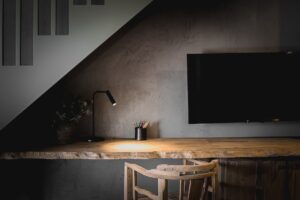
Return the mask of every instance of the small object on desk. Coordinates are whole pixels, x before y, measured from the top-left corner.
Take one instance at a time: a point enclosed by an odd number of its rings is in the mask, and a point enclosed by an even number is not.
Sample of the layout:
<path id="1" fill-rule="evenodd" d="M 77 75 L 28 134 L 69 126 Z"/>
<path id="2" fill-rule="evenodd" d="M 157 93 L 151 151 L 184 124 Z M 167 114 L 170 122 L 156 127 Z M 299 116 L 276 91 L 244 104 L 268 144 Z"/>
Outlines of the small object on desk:
<path id="1" fill-rule="evenodd" d="M 146 122 L 142 125 L 142 128 L 146 129 L 149 123 L 148 121 Z"/>
<path id="2" fill-rule="evenodd" d="M 147 138 L 147 129 L 139 127 L 136 127 L 135 130 L 135 139 L 138 140 L 146 140 Z"/>
<path id="3" fill-rule="evenodd" d="M 135 140 L 146 140 L 147 138 L 147 128 L 149 124 L 149 122 L 147 121 L 141 121 L 136 123 L 135 124 Z"/>

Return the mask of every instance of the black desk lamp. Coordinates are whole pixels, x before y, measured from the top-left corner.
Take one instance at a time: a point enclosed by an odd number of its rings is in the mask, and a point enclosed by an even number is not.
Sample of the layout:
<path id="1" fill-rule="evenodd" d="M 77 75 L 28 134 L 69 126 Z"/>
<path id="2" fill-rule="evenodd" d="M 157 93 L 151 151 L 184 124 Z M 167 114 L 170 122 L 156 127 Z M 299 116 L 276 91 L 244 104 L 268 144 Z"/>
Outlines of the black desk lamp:
<path id="1" fill-rule="evenodd" d="M 102 93 L 106 94 L 106 95 L 110 101 L 113 106 L 115 106 L 117 104 L 112 95 L 110 91 L 108 90 L 104 91 L 95 91 L 93 94 L 93 100 L 92 104 L 93 108 L 91 109 L 93 109 L 92 114 L 92 129 L 93 133 L 92 136 L 90 136 L 87 140 L 88 142 L 92 142 L 104 140 L 102 137 L 97 137 L 95 134 L 95 98 L 97 94 Z"/>

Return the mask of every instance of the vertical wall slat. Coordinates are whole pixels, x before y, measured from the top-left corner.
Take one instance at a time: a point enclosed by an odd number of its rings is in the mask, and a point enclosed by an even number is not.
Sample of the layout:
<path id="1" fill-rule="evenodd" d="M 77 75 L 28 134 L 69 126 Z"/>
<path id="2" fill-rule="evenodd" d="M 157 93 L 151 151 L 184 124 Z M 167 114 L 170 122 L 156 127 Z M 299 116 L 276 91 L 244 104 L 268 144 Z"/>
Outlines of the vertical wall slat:
<path id="1" fill-rule="evenodd" d="M 68 35 L 69 33 L 69 1 L 67 0 L 56 0 L 56 35 Z"/>
<path id="2" fill-rule="evenodd" d="M 2 43 L 3 37 L 2 39 L 2 34 L 3 20 L 2 21 L 3 13 L 3 0 L 0 0 L 0 66 L 4 65 L 3 64 L 2 56 L 3 54 L 3 50 L 2 52 L 3 47 Z"/>
<path id="3" fill-rule="evenodd" d="M 91 4 L 94 5 L 104 5 L 104 0 L 91 0 Z"/>
<path id="4" fill-rule="evenodd" d="M 4 0 L 3 5 L 3 65 L 8 66 L 12 66 L 16 65 L 16 0 Z"/>
<path id="5" fill-rule="evenodd" d="M 86 5 L 87 4 L 87 0 L 74 0 L 73 3 L 75 5 Z"/>
<path id="6" fill-rule="evenodd" d="M 51 0 L 38 0 L 38 34 L 41 35 L 51 35 Z"/>
<path id="7" fill-rule="evenodd" d="M 20 18 L 21 22 L 20 33 L 20 64 L 23 65 L 33 65 L 33 0 L 21 0 L 21 13 Z"/>

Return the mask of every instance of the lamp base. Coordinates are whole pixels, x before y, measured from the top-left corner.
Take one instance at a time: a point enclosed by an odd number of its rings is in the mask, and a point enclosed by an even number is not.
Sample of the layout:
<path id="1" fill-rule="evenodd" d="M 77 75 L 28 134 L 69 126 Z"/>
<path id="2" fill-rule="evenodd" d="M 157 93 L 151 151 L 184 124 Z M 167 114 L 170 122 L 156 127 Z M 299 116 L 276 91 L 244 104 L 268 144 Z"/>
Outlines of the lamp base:
<path id="1" fill-rule="evenodd" d="M 80 137 L 80 141 L 95 142 L 102 141 L 105 139 L 103 137 L 91 136 L 83 136 L 85 137 Z"/>

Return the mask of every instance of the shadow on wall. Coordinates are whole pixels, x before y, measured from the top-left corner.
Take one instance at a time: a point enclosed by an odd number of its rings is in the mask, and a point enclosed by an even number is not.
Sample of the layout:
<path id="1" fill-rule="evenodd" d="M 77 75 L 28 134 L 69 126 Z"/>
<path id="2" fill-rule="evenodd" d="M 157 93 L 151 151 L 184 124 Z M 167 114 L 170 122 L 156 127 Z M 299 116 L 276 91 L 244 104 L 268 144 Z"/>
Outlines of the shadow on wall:
<path id="1" fill-rule="evenodd" d="M 30 200 L 28 199 L 36 200 L 40 200 L 45 199 L 43 193 L 45 185 L 45 177 L 47 176 L 46 171 L 46 162 L 38 160 L 31 160 L 27 161 L 13 160 L 9 161 L 5 160 L 0 160 L 0 177 L 1 177 L 0 181 L 1 189 L 0 199 L 19 200 Z"/>
<path id="2" fill-rule="evenodd" d="M 147 131 L 148 131 L 147 133 L 147 137 L 150 138 L 160 138 L 160 134 L 159 121 L 153 121 L 155 122 L 151 122 L 150 126 Z"/>
<path id="3" fill-rule="evenodd" d="M 20 115 L 4 128 L 0 131 L 0 151 L 17 151 L 33 149 L 44 147 L 55 144 L 55 134 L 52 128 L 52 120 L 54 117 L 56 109 L 66 94 L 59 92 L 61 90 L 60 85 L 54 85 L 48 92 L 44 94 L 36 101 L 31 105 Z"/>
<path id="4" fill-rule="evenodd" d="M 104 54 L 111 46 L 111 45 L 117 41 L 127 32 L 144 18 L 146 13 L 149 13 L 149 8 L 151 8 L 153 3 L 150 4 L 109 38 L 85 59 L 75 67 L 46 92 L 5 127 L 0 130 L 0 151 L 17 151 L 33 149 L 37 149 L 42 147 L 55 145 L 56 139 L 55 133 L 51 128 L 53 117 L 55 114 L 55 110 L 60 106 L 63 101 L 73 95 L 77 96 L 78 92 L 69 91 L 68 84 L 68 80 L 81 75 L 83 69 L 92 64 L 98 56 Z M 91 125 L 91 117 L 87 117 L 82 122 L 83 126 L 78 126 L 76 131 L 83 132 L 88 134 L 92 132 Z M 99 90 L 95 85 L 92 85 L 83 91 L 78 89 L 81 93 L 82 97 L 86 99 L 90 98 L 94 91 Z M 84 130 L 79 128 L 84 127 Z"/>
<path id="5" fill-rule="evenodd" d="M 94 200 L 118 200 L 123 199 L 124 175 L 124 162 L 129 162 L 141 165 L 148 169 L 153 169 L 159 164 L 180 164 L 181 160 L 169 159 L 152 159 L 150 160 L 12 160 L 10 161 L 0 160 L 0 180 L 1 190 L 0 199 L 7 200 Z M 140 186 L 147 188 L 154 192 L 157 192 L 157 180 L 142 177 L 138 177 Z M 170 192 L 178 192 L 178 181 L 170 181 L 169 188 Z"/>

